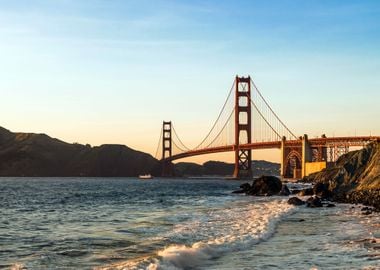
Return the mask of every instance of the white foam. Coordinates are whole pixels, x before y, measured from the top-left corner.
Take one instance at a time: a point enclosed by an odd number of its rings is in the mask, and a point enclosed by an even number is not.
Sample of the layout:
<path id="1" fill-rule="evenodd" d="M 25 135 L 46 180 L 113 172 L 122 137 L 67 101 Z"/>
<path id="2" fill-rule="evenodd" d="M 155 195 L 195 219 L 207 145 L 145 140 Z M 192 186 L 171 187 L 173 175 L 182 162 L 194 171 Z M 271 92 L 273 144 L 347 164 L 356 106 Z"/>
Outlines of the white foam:
<path id="1" fill-rule="evenodd" d="M 192 226 L 195 224 L 183 225 L 182 233 L 190 230 L 197 234 L 207 234 L 211 237 L 205 241 L 200 241 L 195 243 L 190 246 L 180 245 L 169 246 L 163 250 L 158 252 L 160 260 L 149 265 L 147 269 L 151 270 L 168 269 L 185 269 L 191 267 L 196 267 L 204 264 L 208 260 L 214 257 L 217 257 L 227 252 L 245 249 L 261 241 L 269 238 L 273 233 L 276 225 L 282 216 L 290 211 L 293 207 L 289 205 L 284 201 L 273 201 L 271 202 L 250 204 L 241 208 L 227 209 L 211 213 L 205 222 L 197 222 L 197 226 Z"/>
<path id="2" fill-rule="evenodd" d="M 274 232 L 276 226 L 283 217 L 291 212 L 294 207 L 286 203 L 286 200 L 275 200 L 266 202 L 242 203 L 231 208 L 212 211 L 207 212 L 202 215 L 198 216 L 191 222 L 177 225 L 166 237 L 174 239 L 178 237 L 182 239 L 194 240 L 193 244 L 187 245 L 179 244 L 175 245 L 171 245 L 157 252 L 156 258 L 146 259 L 139 261 L 135 260 L 133 264 L 129 261 L 124 266 L 114 267 L 114 269 L 176 270 L 194 268 L 205 265 L 210 259 L 219 257 L 228 252 L 243 250 L 251 247 L 261 241 L 268 239 Z"/>

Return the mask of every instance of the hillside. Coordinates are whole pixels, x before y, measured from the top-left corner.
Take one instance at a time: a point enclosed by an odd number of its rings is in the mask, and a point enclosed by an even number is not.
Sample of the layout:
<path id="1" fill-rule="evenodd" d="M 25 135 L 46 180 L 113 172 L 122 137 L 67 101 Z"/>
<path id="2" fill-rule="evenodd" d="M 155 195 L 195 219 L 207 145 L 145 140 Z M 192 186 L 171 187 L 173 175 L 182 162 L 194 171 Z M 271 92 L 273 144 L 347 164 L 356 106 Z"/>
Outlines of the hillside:
<path id="1" fill-rule="evenodd" d="M 234 168 L 234 164 L 216 161 L 209 161 L 201 165 L 194 163 L 184 162 L 180 162 L 175 165 L 176 174 L 180 176 L 201 176 L 212 175 L 225 176 L 232 175 Z M 280 175 L 280 164 L 261 160 L 253 160 L 252 163 L 252 172 L 254 177 L 265 175 Z"/>
<path id="2" fill-rule="evenodd" d="M 368 204 L 380 209 L 380 142 L 373 142 L 360 150 L 350 152 L 340 157 L 334 165 L 320 172 L 311 175 L 303 179 L 304 181 L 316 183 L 322 183 L 326 184 L 336 200 L 341 201 L 355 203 L 361 203 Z"/>
<path id="3" fill-rule="evenodd" d="M 136 176 L 140 174 L 157 171 L 159 167 L 158 161 L 148 154 L 134 150 L 123 145 L 104 145 L 93 147 L 88 145 L 74 144 L 70 144 L 50 137 L 44 134 L 24 133 L 14 133 L 0 127 L 0 176 Z"/>
<path id="4" fill-rule="evenodd" d="M 50 137 L 44 134 L 26 133 L 14 133 L 4 128 L 0 127 L 0 176 L 102 176 L 106 177 L 131 176 L 137 176 L 140 174 L 152 173 L 154 175 L 160 175 L 161 171 L 160 162 L 148 154 L 134 150 L 123 145 L 119 145 L 109 144 L 93 147 L 76 143 L 72 144 Z M 215 161 L 208 161 L 202 165 L 182 162 L 175 164 L 175 171 L 177 176 L 231 175 L 234 168 L 234 164 Z M 253 176 L 270 175 L 279 175 L 279 164 L 265 161 L 252 161 Z"/>

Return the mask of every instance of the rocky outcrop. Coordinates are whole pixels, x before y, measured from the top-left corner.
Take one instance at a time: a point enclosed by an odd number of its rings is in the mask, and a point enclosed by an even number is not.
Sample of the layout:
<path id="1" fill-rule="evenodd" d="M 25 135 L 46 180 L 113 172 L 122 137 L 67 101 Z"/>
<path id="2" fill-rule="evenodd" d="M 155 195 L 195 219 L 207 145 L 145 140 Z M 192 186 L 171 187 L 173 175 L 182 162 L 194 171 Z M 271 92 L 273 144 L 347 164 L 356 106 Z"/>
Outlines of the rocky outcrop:
<path id="1" fill-rule="evenodd" d="M 152 173 L 153 174 L 159 172 L 159 162 L 150 155 L 145 153 L 134 150 L 123 145 L 104 145 L 93 147 L 76 143 L 72 144 L 61 141 L 50 137 L 44 134 L 24 133 L 14 133 L 0 127 L 0 176 L 107 176 L 136 176 L 140 174 Z"/>
<path id="2" fill-rule="evenodd" d="M 302 200 L 297 197 L 292 197 L 286 202 L 289 204 L 298 206 L 300 205 L 304 205 L 305 203 L 306 202 Z"/>
<path id="3" fill-rule="evenodd" d="M 270 196 L 279 194 L 282 188 L 282 183 L 280 179 L 274 176 L 261 176 L 253 181 L 253 182 L 250 189 L 247 193 L 248 195 L 265 196 Z"/>
<path id="4" fill-rule="evenodd" d="M 314 191 L 322 194 L 326 196 L 330 196 L 335 200 L 340 202 L 361 203 L 373 206 L 378 210 L 380 210 L 380 142 L 373 142 L 360 150 L 350 152 L 340 157 L 334 165 L 320 172 L 316 173 L 304 178 L 303 181 L 315 183 Z"/>
<path id="5" fill-rule="evenodd" d="M 284 195 L 286 194 L 280 194 L 281 190 L 284 193 L 288 192 L 290 195 L 290 191 L 286 188 L 283 188 L 283 185 L 280 179 L 274 176 L 262 176 L 254 180 L 252 184 L 246 183 L 245 183 L 240 186 L 240 190 L 235 191 L 232 193 L 244 193 L 248 195 L 261 196 Z"/>
<path id="6" fill-rule="evenodd" d="M 317 196 L 313 196 L 309 198 L 306 201 L 307 207 L 313 207 L 311 208 L 320 207 L 324 206 L 322 204 L 322 203 L 321 199 Z"/>
<path id="7" fill-rule="evenodd" d="M 291 193 L 289 189 L 286 184 L 283 184 L 281 190 L 279 194 L 281 196 L 289 196 Z"/>

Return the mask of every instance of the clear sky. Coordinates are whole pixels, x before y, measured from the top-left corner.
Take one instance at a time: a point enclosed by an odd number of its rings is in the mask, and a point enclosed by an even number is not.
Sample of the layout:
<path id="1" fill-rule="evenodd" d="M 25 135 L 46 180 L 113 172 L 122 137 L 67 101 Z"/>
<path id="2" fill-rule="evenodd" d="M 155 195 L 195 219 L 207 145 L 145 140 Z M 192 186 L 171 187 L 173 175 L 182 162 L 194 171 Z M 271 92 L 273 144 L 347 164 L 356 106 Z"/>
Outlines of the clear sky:
<path id="1" fill-rule="evenodd" d="M 329 136 L 350 135 L 380 135 L 380 1 L 351 0 L 234 1 L 159 1 L 56 0 L 14 1 L 0 0 L 0 125 L 13 131 L 40 132 L 70 142 L 89 143 L 96 146 L 105 143 L 119 143 L 154 154 L 163 120 L 172 120 L 185 143 L 195 146 L 208 131 L 216 117 L 236 74 L 251 75 L 271 105 L 284 122 L 298 135 L 306 133 L 313 137 L 324 133 Z M 253 157 L 276 159 L 272 153 L 259 152 Z"/>

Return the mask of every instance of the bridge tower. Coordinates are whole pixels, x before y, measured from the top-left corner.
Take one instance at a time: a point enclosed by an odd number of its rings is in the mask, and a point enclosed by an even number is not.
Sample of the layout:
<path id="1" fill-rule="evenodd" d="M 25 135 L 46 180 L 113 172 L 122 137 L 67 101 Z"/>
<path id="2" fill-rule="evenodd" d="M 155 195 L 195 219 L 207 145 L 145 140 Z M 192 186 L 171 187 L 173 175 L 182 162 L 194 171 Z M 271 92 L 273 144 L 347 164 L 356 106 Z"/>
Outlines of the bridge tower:
<path id="1" fill-rule="evenodd" d="M 235 155 L 235 166 L 233 176 L 235 178 L 252 178 L 252 157 L 250 149 L 241 149 L 240 144 L 252 143 L 251 142 L 251 77 L 240 77 L 236 76 L 235 81 L 235 143 L 234 147 Z"/>
<path id="2" fill-rule="evenodd" d="M 163 121 L 162 136 L 162 176 L 165 177 L 169 177 L 174 176 L 174 171 L 172 162 L 167 160 L 168 157 L 169 159 L 172 155 L 172 125 L 171 121 Z"/>

